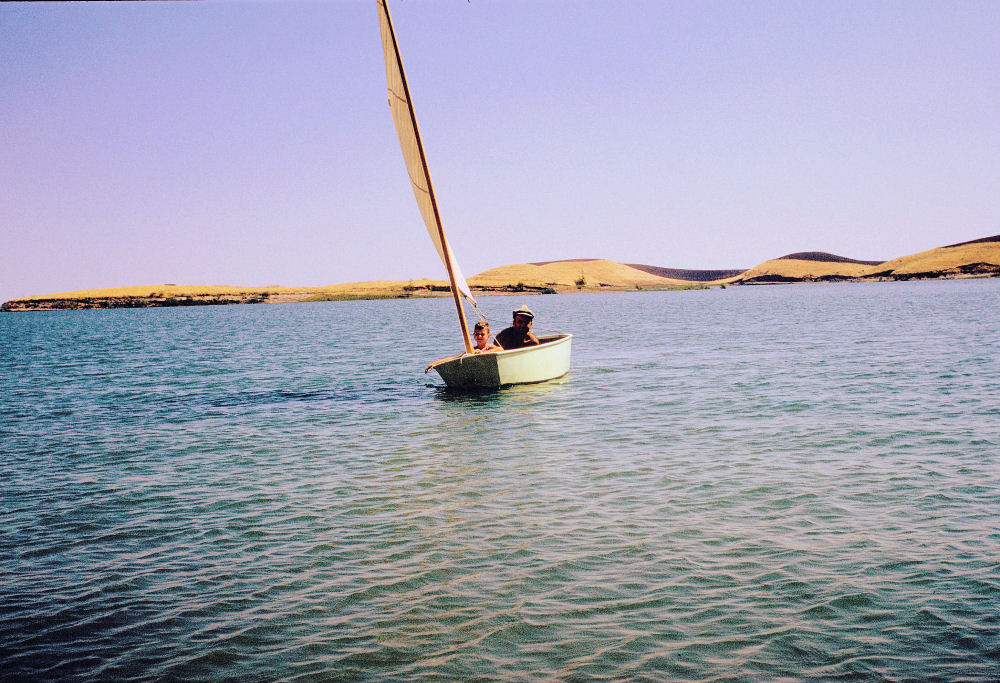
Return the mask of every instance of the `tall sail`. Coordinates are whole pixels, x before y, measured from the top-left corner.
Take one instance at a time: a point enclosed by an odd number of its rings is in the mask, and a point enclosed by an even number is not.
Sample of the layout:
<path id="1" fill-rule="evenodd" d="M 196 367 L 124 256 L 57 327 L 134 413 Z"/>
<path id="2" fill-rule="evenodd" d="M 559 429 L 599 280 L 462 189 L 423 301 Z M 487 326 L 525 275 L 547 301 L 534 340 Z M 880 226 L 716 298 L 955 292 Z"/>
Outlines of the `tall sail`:
<path id="1" fill-rule="evenodd" d="M 421 214 L 435 248 L 449 272 L 452 286 L 471 302 L 476 303 L 457 263 L 453 256 L 444 233 L 436 200 L 399 52 L 385 0 L 378 0 L 380 29 L 386 68 L 389 105 L 413 191 Z M 456 298 L 462 320 L 465 327 L 460 301 Z"/>

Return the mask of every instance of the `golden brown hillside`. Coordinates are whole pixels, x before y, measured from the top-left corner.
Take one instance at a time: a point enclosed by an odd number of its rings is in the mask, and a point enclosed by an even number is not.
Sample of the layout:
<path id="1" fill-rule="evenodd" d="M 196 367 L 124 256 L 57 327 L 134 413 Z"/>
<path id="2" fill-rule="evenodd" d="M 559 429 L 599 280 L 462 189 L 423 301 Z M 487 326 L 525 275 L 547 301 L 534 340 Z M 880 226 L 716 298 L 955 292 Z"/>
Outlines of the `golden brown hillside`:
<path id="1" fill-rule="evenodd" d="M 980 263 L 1000 267 L 1000 240 L 989 242 L 976 242 L 938 248 L 894 259 L 871 268 L 870 273 L 876 273 L 889 270 L 898 275 L 908 275 L 924 273 L 958 271 Z"/>
<path id="2" fill-rule="evenodd" d="M 471 287 L 495 287 L 522 283 L 529 286 L 559 289 L 576 289 L 578 281 L 583 280 L 586 288 L 621 288 L 682 286 L 691 284 L 689 282 L 660 277 L 617 262 L 606 260 L 552 261 L 541 265 L 529 264 L 519 264 L 499 267 L 482 272 L 468 279 Z"/>
<path id="3" fill-rule="evenodd" d="M 152 285 L 126 286 L 73 291 L 40 295 L 29 298 L 36 299 L 66 299 L 140 297 L 154 298 L 159 297 L 210 296 L 234 296 L 244 294 L 260 294 L 267 291 L 273 291 L 283 289 L 279 287 L 268 288 L 246 287 L 239 287 L 220 285 L 212 285 L 192 286 L 168 284 Z"/>
<path id="4" fill-rule="evenodd" d="M 691 287 L 715 284 L 744 284 L 828 280 L 866 280 L 1000 276 L 1000 235 L 924 251 L 874 265 L 820 252 L 802 252 L 764 262 L 734 277 L 710 282 L 698 282 L 664 277 L 618 262 L 596 259 L 517 264 L 490 269 L 469 278 L 469 284 L 477 294 L 505 293 L 511 291 L 616 291 L 639 288 Z M 119 287 L 67 292 L 20 298 L 6 302 L 2 310 L 38 310 L 72 308 L 102 308 L 363 299 L 434 296 L 446 296 L 449 289 L 446 281 L 422 279 L 407 281 L 367 281 L 316 287 L 263 287 L 158 285 Z M 648 270 L 699 273 L 706 271 L 683 271 L 643 265 Z"/>
<path id="5" fill-rule="evenodd" d="M 871 270 L 872 266 L 856 263 L 779 258 L 766 261 L 748 270 L 730 281 L 739 281 L 778 276 L 782 278 L 797 279 L 814 279 L 836 277 L 853 278 L 868 274 Z"/>
<path id="6" fill-rule="evenodd" d="M 992 276 L 1000 275 L 1000 235 L 991 238 L 933 249 L 901 257 L 877 264 L 869 265 L 849 260 L 839 261 L 833 260 L 823 261 L 798 259 L 786 257 L 767 261 L 730 280 L 735 283 L 748 284 L 775 282 L 810 281 L 820 280 L 897 279 Z"/>
<path id="7" fill-rule="evenodd" d="M 410 281 L 370 281 L 311 287 L 251 287 L 204 285 L 147 285 L 91 289 L 41 295 L 11 300 L 3 305 L 3 310 L 31 310 L 148 307 L 248 303 L 277 303 L 313 301 L 391 298 L 444 295 L 449 291 L 447 281 L 423 280 Z"/>

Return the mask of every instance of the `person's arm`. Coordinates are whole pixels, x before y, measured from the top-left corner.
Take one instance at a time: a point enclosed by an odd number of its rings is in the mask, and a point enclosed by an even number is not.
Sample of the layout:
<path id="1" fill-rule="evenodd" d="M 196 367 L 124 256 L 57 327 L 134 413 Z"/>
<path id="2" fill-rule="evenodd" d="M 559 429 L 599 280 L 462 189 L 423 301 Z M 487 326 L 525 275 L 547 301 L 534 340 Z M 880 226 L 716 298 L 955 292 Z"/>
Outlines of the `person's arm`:
<path id="1" fill-rule="evenodd" d="M 501 331 L 503 332 L 497 334 L 494 338 L 493 343 L 500 348 L 498 349 L 503 351 L 505 347 L 501 338 L 505 332 Z"/>
<path id="2" fill-rule="evenodd" d="M 537 345 L 541 343 L 536 336 L 532 332 L 528 331 L 525 337 L 526 345 Z"/>

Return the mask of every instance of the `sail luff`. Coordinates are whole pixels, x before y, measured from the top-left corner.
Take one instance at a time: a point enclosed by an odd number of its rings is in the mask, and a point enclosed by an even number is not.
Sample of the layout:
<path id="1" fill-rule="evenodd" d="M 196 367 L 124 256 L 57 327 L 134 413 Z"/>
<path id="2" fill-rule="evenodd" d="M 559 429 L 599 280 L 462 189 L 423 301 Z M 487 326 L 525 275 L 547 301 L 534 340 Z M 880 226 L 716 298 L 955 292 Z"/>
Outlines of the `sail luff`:
<path id="1" fill-rule="evenodd" d="M 412 102 L 388 8 L 385 0 L 378 0 L 380 26 L 385 62 L 389 104 L 413 191 L 420 211 L 432 240 L 448 272 L 452 292 L 457 310 L 466 351 L 471 354 L 472 348 L 461 299 L 463 295 L 475 305 L 471 292 L 453 256 L 445 234 L 432 184 Z"/>

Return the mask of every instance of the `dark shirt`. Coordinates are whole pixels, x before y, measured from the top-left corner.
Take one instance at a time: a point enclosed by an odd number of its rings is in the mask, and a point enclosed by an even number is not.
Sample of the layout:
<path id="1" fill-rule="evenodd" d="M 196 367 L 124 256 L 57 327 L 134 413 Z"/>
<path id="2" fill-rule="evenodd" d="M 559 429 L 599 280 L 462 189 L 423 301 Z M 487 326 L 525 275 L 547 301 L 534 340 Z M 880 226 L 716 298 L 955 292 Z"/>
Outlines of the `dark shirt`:
<path id="1" fill-rule="evenodd" d="M 535 336 L 529 331 L 523 332 L 514 327 L 507 327 L 495 336 L 495 343 L 499 344 L 505 350 L 521 348 L 527 346 L 537 345 L 539 342 Z"/>

